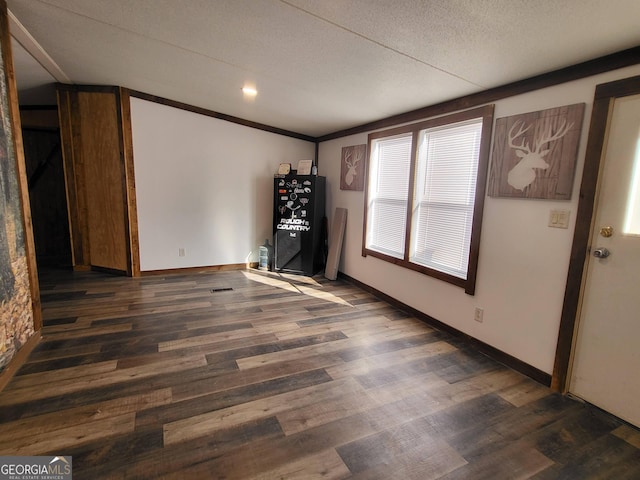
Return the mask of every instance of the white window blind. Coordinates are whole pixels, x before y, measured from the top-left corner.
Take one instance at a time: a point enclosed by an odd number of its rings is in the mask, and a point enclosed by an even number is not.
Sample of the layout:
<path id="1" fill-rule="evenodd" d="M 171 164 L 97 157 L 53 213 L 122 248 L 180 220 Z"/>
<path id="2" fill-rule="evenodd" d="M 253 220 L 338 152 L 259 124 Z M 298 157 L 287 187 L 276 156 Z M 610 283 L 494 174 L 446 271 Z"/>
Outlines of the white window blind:
<path id="1" fill-rule="evenodd" d="M 466 280 L 473 218 L 479 154 L 482 130 L 482 118 L 421 131 L 418 138 L 418 148 L 416 172 L 416 182 L 413 201 L 411 246 L 409 260 L 410 261 Z"/>
<path id="2" fill-rule="evenodd" d="M 411 157 L 412 136 L 410 134 L 397 137 L 386 138 L 372 142 L 371 148 L 368 198 L 366 248 L 398 258 L 404 258 L 406 225 Z"/>

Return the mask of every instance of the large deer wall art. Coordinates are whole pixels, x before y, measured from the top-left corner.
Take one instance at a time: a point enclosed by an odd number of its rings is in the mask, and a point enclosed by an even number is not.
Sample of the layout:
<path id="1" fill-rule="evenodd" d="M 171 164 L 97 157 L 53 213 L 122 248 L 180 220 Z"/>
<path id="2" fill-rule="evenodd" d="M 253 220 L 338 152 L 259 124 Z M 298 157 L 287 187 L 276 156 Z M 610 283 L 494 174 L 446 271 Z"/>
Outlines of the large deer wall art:
<path id="1" fill-rule="evenodd" d="M 579 141 L 584 111 L 584 104 L 571 105 L 496 119 L 492 163 L 488 190 L 490 196 L 553 199 L 570 199 L 572 193 Z"/>

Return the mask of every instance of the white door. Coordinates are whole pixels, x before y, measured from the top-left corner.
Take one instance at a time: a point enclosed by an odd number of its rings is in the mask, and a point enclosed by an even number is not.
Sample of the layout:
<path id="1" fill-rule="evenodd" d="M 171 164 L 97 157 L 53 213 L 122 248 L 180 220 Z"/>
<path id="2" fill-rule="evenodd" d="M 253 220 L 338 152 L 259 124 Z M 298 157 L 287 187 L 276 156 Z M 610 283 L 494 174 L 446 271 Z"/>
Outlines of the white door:
<path id="1" fill-rule="evenodd" d="M 640 427 L 640 95 L 616 98 L 611 114 L 601 172 L 591 245 L 571 376 L 570 391 L 579 397 L 635 425 Z"/>

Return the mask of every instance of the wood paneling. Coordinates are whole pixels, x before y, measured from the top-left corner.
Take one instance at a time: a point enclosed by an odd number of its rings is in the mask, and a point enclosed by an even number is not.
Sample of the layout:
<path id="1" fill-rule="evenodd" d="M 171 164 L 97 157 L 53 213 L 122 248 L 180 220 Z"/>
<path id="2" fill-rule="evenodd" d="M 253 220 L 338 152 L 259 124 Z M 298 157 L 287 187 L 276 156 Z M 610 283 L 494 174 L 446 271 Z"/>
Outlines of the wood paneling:
<path id="1" fill-rule="evenodd" d="M 115 95 L 108 93 L 78 92 L 80 122 L 81 150 L 80 152 L 85 184 L 84 183 L 87 206 L 87 219 L 91 265 L 124 271 L 128 270 L 128 254 L 127 250 L 128 236 L 125 228 L 126 214 L 124 199 L 123 181 L 125 172 L 121 157 L 118 114 L 118 106 Z"/>
<path id="2" fill-rule="evenodd" d="M 130 111 L 128 90 L 116 87 L 100 86 L 71 86 L 58 84 L 58 96 L 69 209 L 69 219 L 72 238 L 74 268 L 89 266 L 113 273 L 135 276 L 140 275 L 135 185 Z"/>
<path id="3" fill-rule="evenodd" d="M 15 154 L 16 168 L 21 199 L 24 234 L 25 252 L 27 264 L 31 302 L 33 313 L 34 330 L 39 331 L 42 327 L 42 317 L 35 247 L 32 224 L 25 162 L 17 91 L 10 37 L 9 33 L 7 8 L 5 0 L 0 0 L 0 40 L 6 80 L 8 106 L 10 111 L 10 120 Z"/>
<path id="4" fill-rule="evenodd" d="M 228 479 L 279 478 L 477 479 L 528 478 L 637 478 L 640 473 L 640 433 L 604 412 L 561 395 L 483 355 L 461 339 L 434 328 L 345 281 L 244 270 L 117 279 L 98 272 L 43 272 L 42 283 L 45 323 L 43 339 L 0 396 L 0 449 L 25 455 L 61 454 L 73 456 L 74 478 L 224 478 Z"/>

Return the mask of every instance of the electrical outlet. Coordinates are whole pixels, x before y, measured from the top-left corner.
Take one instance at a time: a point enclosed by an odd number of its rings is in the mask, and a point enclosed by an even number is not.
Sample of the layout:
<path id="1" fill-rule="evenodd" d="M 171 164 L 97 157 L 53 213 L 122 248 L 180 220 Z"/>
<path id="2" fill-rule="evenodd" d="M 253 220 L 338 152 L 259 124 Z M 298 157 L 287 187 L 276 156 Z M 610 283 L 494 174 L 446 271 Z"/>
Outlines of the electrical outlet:
<path id="1" fill-rule="evenodd" d="M 474 316 L 474 320 L 480 323 L 484 322 L 483 321 L 483 315 L 484 311 L 482 308 L 476 307 L 475 306 Z"/>
<path id="2" fill-rule="evenodd" d="M 184 257 L 185 255 L 185 249 L 183 248 L 179 248 L 179 254 L 178 252 L 179 257 Z"/>

